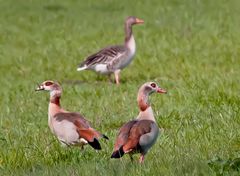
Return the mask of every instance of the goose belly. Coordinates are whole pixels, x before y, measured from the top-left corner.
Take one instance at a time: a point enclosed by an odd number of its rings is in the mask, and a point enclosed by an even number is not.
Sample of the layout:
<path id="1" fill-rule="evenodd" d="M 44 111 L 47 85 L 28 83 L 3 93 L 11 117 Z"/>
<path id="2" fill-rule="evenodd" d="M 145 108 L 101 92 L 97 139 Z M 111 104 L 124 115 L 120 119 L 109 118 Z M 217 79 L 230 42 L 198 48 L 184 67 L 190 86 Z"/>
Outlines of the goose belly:
<path id="1" fill-rule="evenodd" d="M 52 124 L 53 130 L 53 132 L 60 141 L 66 144 L 71 145 L 75 145 L 80 142 L 79 137 L 79 135 L 74 124 L 66 120 L 64 120 L 60 122 L 56 121 Z"/>
<path id="2" fill-rule="evenodd" d="M 130 53 L 130 55 L 128 57 L 124 58 L 119 67 L 121 69 L 122 69 L 129 65 L 133 59 L 135 53 Z"/>
<path id="3" fill-rule="evenodd" d="M 107 64 L 96 64 L 94 68 L 95 71 L 102 74 L 108 74 L 109 72 L 108 67 L 107 69 Z"/>

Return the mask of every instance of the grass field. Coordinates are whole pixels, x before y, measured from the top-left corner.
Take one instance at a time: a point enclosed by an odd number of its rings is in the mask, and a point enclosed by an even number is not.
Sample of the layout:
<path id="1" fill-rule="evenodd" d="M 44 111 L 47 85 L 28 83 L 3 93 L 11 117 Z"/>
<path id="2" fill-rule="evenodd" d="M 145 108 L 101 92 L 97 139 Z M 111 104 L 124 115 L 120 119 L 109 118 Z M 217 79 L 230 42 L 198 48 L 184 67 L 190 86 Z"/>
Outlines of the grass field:
<path id="1" fill-rule="evenodd" d="M 240 28 L 240 0 L 194 0 L 153 0 L 149 1 L 139 0 L 123 0 L 119 1 L 109 0 L 96 1 L 56 0 L 10 0 L 6 1 L 0 0 L 0 108 L 0 175 L 144 175 L 240 175 L 240 169 Z M 129 158 L 125 156 L 120 160 L 111 160 L 110 157 L 118 128 L 125 122 L 136 117 L 138 110 L 136 100 L 137 90 L 142 83 L 151 80 L 155 81 L 168 91 L 168 95 L 154 95 L 150 97 L 158 124 L 164 130 L 155 145 L 148 154 L 144 164 L 140 166 L 137 162 L 131 163 Z M 107 142 L 101 140 L 103 151 L 97 152 L 88 146 L 82 151 L 77 148 L 62 148 L 50 132 L 47 123 L 47 115 L 49 94 L 45 92 L 37 93 L 34 90 L 37 84 L 47 79 L 59 81 L 63 87 L 62 106 L 68 110 L 80 112 L 88 118 L 97 129 L 103 132 L 111 139 Z M 109 44 L 118 44 L 124 41 L 123 22 L 128 15 L 134 15 L 145 20 L 145 24 L 140 26 L 134 26 L 134 33 L 137 45 L 137 51 L 136 56 L 132 64 L 122 72 L 121 77 L 122 84 L 118 86 L 108 83 L 107 78 L 89 71 L 83 72 L 76 72 L 77 65 L 88 55 Z M 133 158 L 138 159 L 137 155 Z"/>

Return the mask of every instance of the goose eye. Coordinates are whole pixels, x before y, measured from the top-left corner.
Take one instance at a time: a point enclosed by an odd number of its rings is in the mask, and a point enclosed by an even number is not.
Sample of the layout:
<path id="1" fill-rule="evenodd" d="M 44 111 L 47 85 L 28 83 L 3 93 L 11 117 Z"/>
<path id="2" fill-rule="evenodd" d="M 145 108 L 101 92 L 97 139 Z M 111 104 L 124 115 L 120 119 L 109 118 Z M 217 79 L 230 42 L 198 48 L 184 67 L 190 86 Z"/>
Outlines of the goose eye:
<path id="1" fill-rule="evenodd" d="M 46 82 L 45 85 L 48 86 L 52 85 L 54 83 L 50 82 Z"/>
<path id="2" fill-rule="evenodd" d="M 155 83 L 151 83 L 151 87 L 155 88 L 156 86 L 156 84 Z"/>

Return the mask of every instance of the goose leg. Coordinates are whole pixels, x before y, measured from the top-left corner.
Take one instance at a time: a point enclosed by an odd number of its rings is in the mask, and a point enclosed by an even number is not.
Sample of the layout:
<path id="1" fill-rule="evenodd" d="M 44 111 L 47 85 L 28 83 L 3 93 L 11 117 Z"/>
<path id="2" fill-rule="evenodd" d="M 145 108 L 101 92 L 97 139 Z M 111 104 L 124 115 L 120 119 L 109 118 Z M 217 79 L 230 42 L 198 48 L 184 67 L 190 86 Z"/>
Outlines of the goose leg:
<path id="1" fill-rule="evenodd" d="M 80 148 L 82 150 L 84 150 L 84 145 L 81 145 Z"/>
<path id="2" fill-rule="evenodd" d="M 132 163 L 134 161 L 133 158 L 132 154 L 129 154 L 131 161 Z"/>
<path id="3" fill-rule="evenodd" d="M 141 163 L 141 165 L 144 161 L 144 154 L 141 154 L 139 159 L 139 163 Z"/>
<path id="4" fill-rule="evenodd" d="M 120 83 L 120 70 L 117 70 L 114 72 L 116 84 L 119 85 Z"/>
<path id="5" fill-rule="evenodd" d="M 59 140 L 61 144 L 62 147 L 67 148 L 65 147 L 70 147 L 70 145 L 64 141 L 63 140 Z"/>

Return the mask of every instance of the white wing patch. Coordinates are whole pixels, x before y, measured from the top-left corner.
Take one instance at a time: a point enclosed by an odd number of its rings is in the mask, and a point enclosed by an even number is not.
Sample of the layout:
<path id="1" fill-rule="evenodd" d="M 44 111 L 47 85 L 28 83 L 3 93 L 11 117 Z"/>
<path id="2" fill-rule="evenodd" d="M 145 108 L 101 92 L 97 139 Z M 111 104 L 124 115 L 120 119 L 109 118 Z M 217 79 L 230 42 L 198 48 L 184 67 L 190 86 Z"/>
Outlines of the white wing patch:
<path id="1" fill-rule="evenodd" d="M 80 138 L 79 142 L 82 144 L 87 144 L 89 142 L 83 138 Z"/>
<path id="2" fill-rule="evenodd" d="M 107 64 L 96 64 L 95 68 L 96 72 L 99 72 L 105 74 L 103 73 L 108 73 L 109 72 L 107 68 Z"/>

